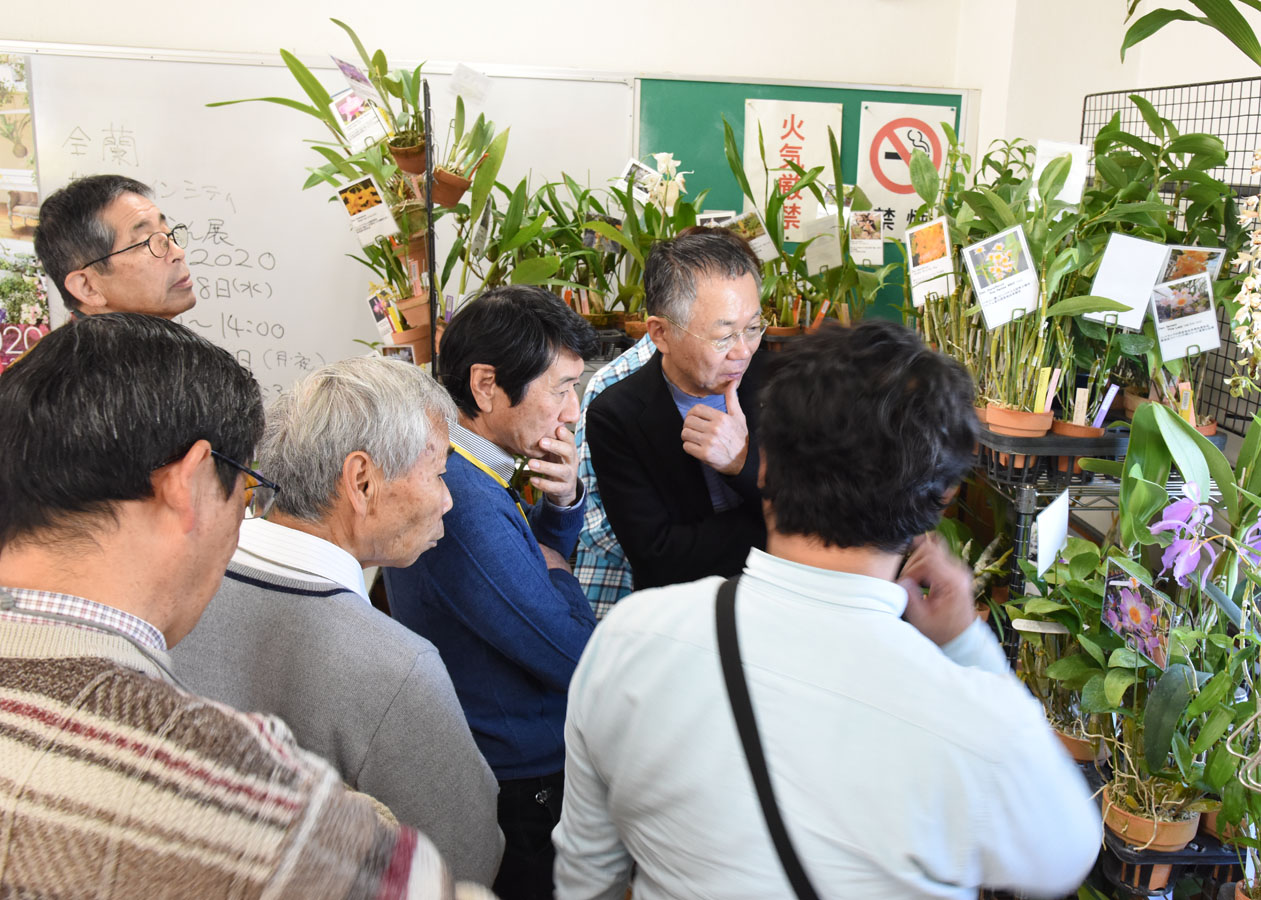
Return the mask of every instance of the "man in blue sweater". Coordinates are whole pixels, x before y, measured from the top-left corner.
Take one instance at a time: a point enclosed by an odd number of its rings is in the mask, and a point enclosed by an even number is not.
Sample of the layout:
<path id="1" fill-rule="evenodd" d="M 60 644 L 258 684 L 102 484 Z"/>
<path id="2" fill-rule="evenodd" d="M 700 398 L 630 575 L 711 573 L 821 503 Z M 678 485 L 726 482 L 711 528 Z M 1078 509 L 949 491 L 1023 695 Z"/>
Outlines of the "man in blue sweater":
<path id="1" fill-rule="evenodd" d="M 491 290 L 459 312 L 442 340 L 441 379 L 458 407 L 458 420 L 450 425 L 452 451 L 445 478 L 455 506 L 444 518 L 445 536 L 410 567 L 385 571 L 393 617 L 435 643 L 442 655 L 477 744 L 499 781 L 499 822 L 505 838 L 504 856 L 494 889 L 501 898 L 551 898 L 553 851 L 549 834 L 559 820 L 563 785 L 564 733 L 568 682 L 595 624 L 591 606 L 568 564 L 583 522 L 585 495 L 578 477 L 575 441 L 567 426 L 578 421 L 577 385 L 585 360 L 595 353 L 594 329 L 558 299 L 539 287 L 514 286 Z M 542 496 L 528 503 L 521 481 Z"/>

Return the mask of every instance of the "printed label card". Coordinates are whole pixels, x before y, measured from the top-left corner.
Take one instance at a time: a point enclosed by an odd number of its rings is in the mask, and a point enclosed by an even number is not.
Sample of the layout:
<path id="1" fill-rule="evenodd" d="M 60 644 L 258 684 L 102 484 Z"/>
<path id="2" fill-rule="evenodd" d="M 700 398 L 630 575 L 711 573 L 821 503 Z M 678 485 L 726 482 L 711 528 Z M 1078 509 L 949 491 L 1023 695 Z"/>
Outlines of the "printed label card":
<path id="1" fill-rule="evenodd" d="M 1039 576 L 1045 573 L 1055 561 L 1067 541 L 1070 509 L 1069 494 L 1066 490 L 1047 506 L 1035 519 L 1035 533 L 1030 540 L 1036 546 L 1037 572 Z"/>
<path id="2" fill-rule="evenodd" d="M 343 204 L 350 219 L 350 228 L 363 246 L 368 246 L 380 238 L 394 235 L 398 230 L 390 211 L 382 199 L 381 193 L 373 177 L 368 176 L 337 190 L 336 194 Z"/>
<path id="3" fill-rule="evenodd" d="M 1173 607 L 1169 598 L 1125 572 L 1110 559 L 1102 609 L 1103 623 L 1123 640 L 1128 647 L 1161 669 L 1166 668 Z"/>
<path id="4" fill-rule="evenodd" d="M 368 77 L 365 72 L 354 63 L 332 56 L 333 61 L 341 72 L 350 88 L 354 90 L 358 95 L 381 107 L 388 106 Z"/>
<path id="5" fill-rule="evenodd" d="M 1159 282 L 1166 266 L 1169 249 L 1166 245 L 1113 232 L 1110 236 L 1090 291 L 1091 295 L 1112 299 L 1128 307 L 1127 311 L 1116 313 L 1084 313 L 1086 319 L 1107 324 L 1112 322 L 1121 327 L 1132 330 L 1139 330 L 1150 306 L 1152 288 Z"/>
<path id="6" fill-rule="evenodd" d="M 754 210 L 743 214 L 726 223 L 726 227 L 747 240 L 758 259 L 764 262 L 775 259 L 778 254 L 758 210 Z"/>
<path id="7" fill-rule="evenodd" d="M 1038 197 L 1038 180 L 1048 164 L 1054 160 L 1067 154 L 1071 157 L 1070 169 L 1066 180 L 1056 199 L 1067 203 L 1080 204 L 1086 180 L 1089 149 L 1085 144 L 1062 142 L 1041 139 L 1036 142 L 1035 162 L 1032 172 L 1032 183 L 1031 194 L 1034 199 Z"/>
<path id="8" fill-rule="evenodd" d="M 883 216 L 874 210 L 853 211 L 848 219 L 850 255 L 856 264 L 866 266 L 878 266 L 883 264 Z"/>
<path id="9" fill-rule="evenodd" d="M 1220 272 L 1225 253 L 1225 249 L 1175 245 L 1170 247 L 1163 273 L 1159 279 L 1162 284 L 1198 274 L 1207 274 L 1211 280 L 1216 280 Z"/>
<path id="10" fill-rule="evenodd" d="M 398 311 L 388 293 L 387 289 L 382 288 L 377 290 L 367 299 L 379 334 L 383 337 L 388 337 L 390 333 L 404 330 Z"/>
<path id="11" fill-rule="evenodd" d="M 627 162 L 618 179 L 619 186 L 625 186 L 629 180 L 633 198 L 643 204 L 647 204 L 652 188 L 660 177 L 659 173 L 653 168 L 634 158 L 630 158 Z"/>
<path id="12" fill-rule="evenodd" d="M 379 108 L 364 99 L 350 87 L 333 96 L 330 108 L 339 121 L 343 132 L 352 151 L 358 152 L 386 138 L 388 134 L 388 126 L 385 118 Z"/>
<path id="13" fill-rule="evenodd" d="M 991 330 L 1033 310 L 1038 304 L 1038 282 L 1023 229 L 1016 226 L 963 249 L 964 260 L 981 308 L 987 330 Z"/>
<path id="14" fill-rule="evenodd" d="M 923 224 L 905 229 L 905 240 L 910 262 L 909 275 L 912 288 L 912 300 L 915 307 L 922 307 L 930 297 L 946 297 L 952 293 L 955 285 L 953 260 L 946 218 L 942 217 Z"/>
<path id="15" fill-rule="evenodd" d="M 711 228 L 718 227 L 723 227 L 729 224 L 730 221 L 735 218 L 736 214 L 733 210 L 712 210 L 714 211 L 698 212 L 696 218 L 696 223 L 698 226 Z"/>
<path id="16" fill-rule="evenodd" d="M 806 247 L 805 256 L 808 271 L 812 274 L 816 274 L 826 269 L 842 266 L 843 262 L 841 251 L 837 218 L 833 215 L 820 217 L 806 222 L 804 229 L 804 238 L 811 241 Z"/>
<path id="17" fill-rule="evenodd" d="M 1220 347 L 1220 337 L 1210 278 L 1207 272 L 1159 285 L 1152 291 L 1151 300 L 1160 352 L 1165 360 L 1183 358 L 1189 354 L 1212 351 Z"/>
<path id="18" fill-rule="evenodd" d="M 613 253 L 621 246 L 611 239 L 593 229 L 589 228 L 582 231 L 582 243 L 584 247 L 594 249 L 602 253 Z M 605 215 L 593 214 L 588 217 L 592 220 L 602 221 L 620 230 L 622 225 L 621 219 Z"/>

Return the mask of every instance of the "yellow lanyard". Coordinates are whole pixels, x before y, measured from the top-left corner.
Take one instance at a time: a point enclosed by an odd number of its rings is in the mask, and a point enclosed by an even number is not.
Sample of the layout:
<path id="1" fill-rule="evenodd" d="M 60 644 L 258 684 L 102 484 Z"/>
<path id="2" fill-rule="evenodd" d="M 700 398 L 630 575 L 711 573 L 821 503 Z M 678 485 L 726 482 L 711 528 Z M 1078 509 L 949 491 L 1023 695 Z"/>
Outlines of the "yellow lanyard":
<path id="1" fill-rule="evenodd" d="M 477 468 L 488 475 L 507 490 L 515 500 L 516 495 L 507 482 L 496 472 L 474 456 L 471 452 L 461 447 L 453 441 L 450 441 L 453 450 Z M 516 504 L 518 510 L 526 521 L 528 527 L 528 518 L 518 500 Z"/>

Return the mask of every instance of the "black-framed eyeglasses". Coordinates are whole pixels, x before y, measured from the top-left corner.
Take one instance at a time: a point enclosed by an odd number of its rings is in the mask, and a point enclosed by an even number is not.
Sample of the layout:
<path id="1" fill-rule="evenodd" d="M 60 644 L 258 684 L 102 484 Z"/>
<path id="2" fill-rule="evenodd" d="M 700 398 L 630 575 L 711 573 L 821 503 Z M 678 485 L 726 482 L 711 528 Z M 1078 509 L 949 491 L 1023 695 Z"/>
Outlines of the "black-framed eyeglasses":
<path id="1" fill-rule="evenodd" d="M 264 518 L 270 510 L 280 490 L 279 486 L 256 471 L 212 449 L 211 456 L 241 471 L 245 477 L 245 519 Z"/>
<path id="2" fill-rule="evenodd" d="M 142 246 L 146 246 L 154 257 L 160 259 L 164 258 L 168 255 L 171 242 L 181 249 L 188 247 L 189 237 L 189 231 L 186 225 L 181 224 L 175 226 L 168 232 L 157 231 L 151 234 L 144 240 L 105 255 L 85 264 L 81 268 L 85 268 L 108 259 L 112 256 L 127 252 Z"/>
<path id="3" fill-rule="evenodd" d="M 769 326 L 769 322 L 765 317 L 759 316 L 758 322 L 740 331 L 731 333 L 719 339 L 706 338 L 689 331 L 680 324 L 667 316 L 661 316 L 685 333 L 709 344 L 719 353 L 726 354 L 734 347 L 737 341 L 743 340 L 748 347 L 755 347 Z"/>

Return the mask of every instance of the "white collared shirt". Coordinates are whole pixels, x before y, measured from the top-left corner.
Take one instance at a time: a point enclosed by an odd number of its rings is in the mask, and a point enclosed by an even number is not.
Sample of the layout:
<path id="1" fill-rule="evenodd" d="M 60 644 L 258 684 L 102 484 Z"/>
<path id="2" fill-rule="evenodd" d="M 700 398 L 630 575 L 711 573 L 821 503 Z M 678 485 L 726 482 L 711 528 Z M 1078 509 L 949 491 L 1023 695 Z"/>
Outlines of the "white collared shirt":
<path id="1" fill-rule="evenodd" d="M 362 566 L 350 553 L 330 542 L 306 533 L 261 519 L 243 520 L 240 530 L 238 547 L 231 560 L 235 563 L 275 575 L 309 581 L 330 582 L 358 594 L 368 603 L 369 599 Z"/>
<path id="2" fill-rule="evenodd" d="M 779 807 L 805 869 L 822 897 L 975 898 L 979 884 L 1060 896 L 1078 885 L 1095 859 L 1101 837 L 1100 817 L 1083 779 L 1046 724 L 1040 706 L 1011 675 L 992 634 L 978 622 L 940 649 L 901 618 L 907 593 L 895 583 L 793 563 L 753 549 L 736 593 L 736 620 L 743 666 Z M 687 897 L 788 898 L 793 895 L 769 837 L 733 720 L 716 650 L 714 601 L 721 578 L 633 593 L 618 603 L 593 634 L 571 681 L 566 725 L 565 804 L 555 833 L 557 900 L 623 898 L 635 861 L 635 900 Z"/>

